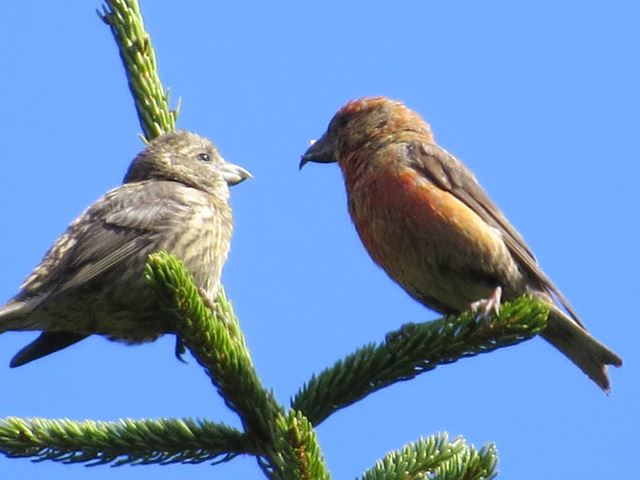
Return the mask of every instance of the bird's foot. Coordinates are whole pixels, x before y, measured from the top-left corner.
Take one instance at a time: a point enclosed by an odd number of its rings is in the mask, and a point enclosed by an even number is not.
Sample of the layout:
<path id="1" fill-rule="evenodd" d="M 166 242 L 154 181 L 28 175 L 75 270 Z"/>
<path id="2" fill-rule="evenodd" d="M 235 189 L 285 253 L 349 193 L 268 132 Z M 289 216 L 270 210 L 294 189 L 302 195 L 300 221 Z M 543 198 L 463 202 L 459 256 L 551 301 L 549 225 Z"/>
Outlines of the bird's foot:
<path id="1" fill-rule="evenodd" d="M 470 304 L 470 308 L 472 312 L 483 318 L 488 316 L 492 313 L 499 314 L 500 307 L 501 303 L 501 298 L 502 290 L 499 285 L 488 298 L 481 299 Z"/>

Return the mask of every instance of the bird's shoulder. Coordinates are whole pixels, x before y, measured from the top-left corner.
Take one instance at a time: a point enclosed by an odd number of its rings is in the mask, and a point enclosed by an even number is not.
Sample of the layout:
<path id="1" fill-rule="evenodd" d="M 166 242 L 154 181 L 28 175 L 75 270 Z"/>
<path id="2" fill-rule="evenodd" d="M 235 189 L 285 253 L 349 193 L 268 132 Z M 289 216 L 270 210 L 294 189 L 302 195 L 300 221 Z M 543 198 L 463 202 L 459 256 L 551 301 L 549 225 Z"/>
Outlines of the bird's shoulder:
<path id="1" fill-rule="evenodd" d="M 437 144 L 429 142 L 409 142 L 405 145 L 409 167 L 439 188 L 448 192 L 462 202 L 485 222 L 500 231 L 508 247 L 516 253 L 520 260 L 528 263 L 537 264 L 535 257 L 527 245 L 522 236 L 510 223 L 504 214 L 490 198 L 471 171 L 465 164 Z"/>
<path id="2" fill-rule="evenodd" d="M 195 207 L 205 201 L 203 193 L 176 182 L 162 181 L 146 181 L 122 185 L 108 192 L 90 207 L 71 225 L 71 229 L 90 228 L 98 223 L 107 228 L 129 228 L 142 230 L 151 229 L 155 226 L 178 216 L 186 217 L 193 212 Z"/>

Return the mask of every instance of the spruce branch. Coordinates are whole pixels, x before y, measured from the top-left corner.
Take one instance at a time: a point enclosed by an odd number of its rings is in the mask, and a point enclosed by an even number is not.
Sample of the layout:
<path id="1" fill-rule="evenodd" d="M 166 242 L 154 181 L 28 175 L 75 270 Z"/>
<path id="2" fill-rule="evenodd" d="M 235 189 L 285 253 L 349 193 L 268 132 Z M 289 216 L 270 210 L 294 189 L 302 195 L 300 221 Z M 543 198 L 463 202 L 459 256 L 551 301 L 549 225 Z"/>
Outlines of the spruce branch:
<path id="1" fill-rule="evenodd" d="M 276 458 L 276 467 L 269 477 L 275 480 L 328 480 L 330 476 L 325 465 L 315 433 L 311 424 L 301 413 L 291 409 L 286 415 L 279 415 L 276 424 L 277 429 L 276 438 L 276 450 L 279 454 Z"/>
<path id="2" fill-rule="evenodd" d="M 461 454 L 453 457 L 436 468 L 432 477 L 426 477 L 432 480 L 489 480 L 497 477 L 497 451 L 495 445 L 489 444 L 479 450 L 479 451 L 472 447 L 467 449 Z"/>
<path id="3" fill-rule="evenodd" d="M 213 305 L 200 292 L 180 261 L 166 252 L 158 252 L 149 256 L 146 271 L 146 278 L 156 294 L 161 308 L 176 319 L 176 332 L 198 362 L 204 368 L 229 408 L 239 415 L 247 434 L 245 443 L 251 445 L 252 453 L 259 457 L 259 463 L 265 474 L 271 478 L 285 480 L 329 478 L 312 426 L 302 414 L 292 411 L 285 415 L 283 407 L 276 402 L 271 393 L 263 388 L 254 368 L 236 317 L 222 288 Z"/>
<path id="4" fill-rule="evenodd" d="M 466 312 L 457 317 L 448 316 L 438 320 L 420 324 L 407 324 L 397 331 L 387 335 L 386 342 L 366 345 L 310 379 L 291 401 L 292 408 L 303 412 L 313 425 L 318 425 L 334 412 L 359 400 L 374 392 L 397 382 L 411 379 L 440 365 L 454 362 L 461 358 L 473 356 L 525 341 L 544 329 L 549 308 L 538 299 L 524 296 L 512 302 L 502 304 L 499 314 L 486 317 L 479 316 L 471 312 Z"/>
<path id="5" fill-rule="evenodd" d="M 472 446 L 466 444 L 463 439 L 459 437 L 449 442 L 447 433 L 440 433 L 407 445 L 400 450 L 389 453 L 372 468 L 363 475 L 362 480 L 408 480 L 412 479 L 439 480 L 487 480 L 495 477 L 496 457 L 495 447 L 491 444 L 478 451 Z"/>
<path id="6" fill-rule="evenodd" d="M 139 121 L 145 136 L 148 141 L 164 133 L 174 130 L 179 109 L 173 110 L 169 108 L 169 92 L 163 88 L 157 69 L 156 55 L 151 42 L 150 36 L 146 31 L 137 0 L 106 0 L 106 4 L 98 13 L 102 19 L 110 28 L 118 47 L 120 56 L 124 66 L 130 90 L 133 97 Z"/>
<path id="7" fill-rule="evenodd" d="M 9 457 L 33 457 L 35 461 L 51 460 L 66 463 L 85 463 L 90 466 L 108 464 L 115 466 L 128 464 L 139 465 L 144 464 L 199 463 L 208 461 L 225 462 L 241 454 L 250 453 L 251 447 L 243 433 L 229 426 L 204 420 L 180 419 L 138 420 L 126 419 L 115 422 L 93 421 L 73 421 L 66 419 L 20 418 L 10 417 L 0 421 L 0 451 Z"/>
<path id="8" fill-rule="evenodd" d="M 236 317 L 225 295 L 224 290 L 220 289 L 215 304 L 205 305 L 206 297 L 201 295 L 192 278 L 179 260 L 166 252 L 158 252 L 149 256 L 146 271 L 146 277 L 158 300 L 162 309 L 175 318 L 176 332 L 198 362 L 205 370 L 227 405 L 231 409 L 239 415 L 247 432 L 254 435 L 266 445 L 272 444 L 276 415 L 283 413 L 282 407 L 278 405 L 271 393 L 262 387 L 252 362 Z"/>

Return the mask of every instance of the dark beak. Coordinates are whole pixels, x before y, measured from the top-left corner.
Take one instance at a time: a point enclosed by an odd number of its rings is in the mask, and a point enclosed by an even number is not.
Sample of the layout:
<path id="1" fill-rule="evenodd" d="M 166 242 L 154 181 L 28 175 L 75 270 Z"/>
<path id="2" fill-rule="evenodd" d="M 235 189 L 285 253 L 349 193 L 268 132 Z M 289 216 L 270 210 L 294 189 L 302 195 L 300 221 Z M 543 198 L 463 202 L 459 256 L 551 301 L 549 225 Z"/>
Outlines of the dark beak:
<path id="1" fill-rule="evenodd" d="M 321 138 L 313 143 L 302 156 L 299 166 L 300 170 L 307 162 L 322 163 L 333 163 L 337 161 L 335 157 L 334 148 L 334 141 L 326 132 Z"/>

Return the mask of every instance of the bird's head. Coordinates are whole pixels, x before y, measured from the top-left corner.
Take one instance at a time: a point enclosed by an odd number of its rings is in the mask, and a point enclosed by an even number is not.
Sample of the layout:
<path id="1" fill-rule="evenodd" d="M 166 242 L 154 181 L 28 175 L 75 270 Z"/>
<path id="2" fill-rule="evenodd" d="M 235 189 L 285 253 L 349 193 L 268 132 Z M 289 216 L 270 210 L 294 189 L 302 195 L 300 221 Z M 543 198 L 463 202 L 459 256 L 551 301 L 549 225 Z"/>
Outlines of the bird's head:
<path id="1" fill-rule="evenodd" d="M 177 130 L 162 135 L 151 141 L 147 146 L 133 161 L 124 179 L 124 183 L 130 183 L 148 180 L 165 180 L 178 182 L 194 188 L 208 192 L 228 191 L 227 186 L 234 185 L 252 177 L 250 172 L 239 166 L 226 162 L 212 142 L 206 138 L 191 132 Z"/>
<path id="2" fill-rule="evenodd" d="M 400 141 L 409 134 L 414 134 L 426 135 L 426 140 L 433 140 L 429 125 L 415 112 L 406 107 L 403 103 L 384 97 L 365 97 L 349 102 L 338 110 L 330 122 L 328 128 L 321 138 L 313 143 L 301 158 L 300 169 L 308 162 L 323 163 L 329 163 L 338 162 L 344 171 L 355 154 L 364 150 L 374 150 L 387 143 Z"/>

